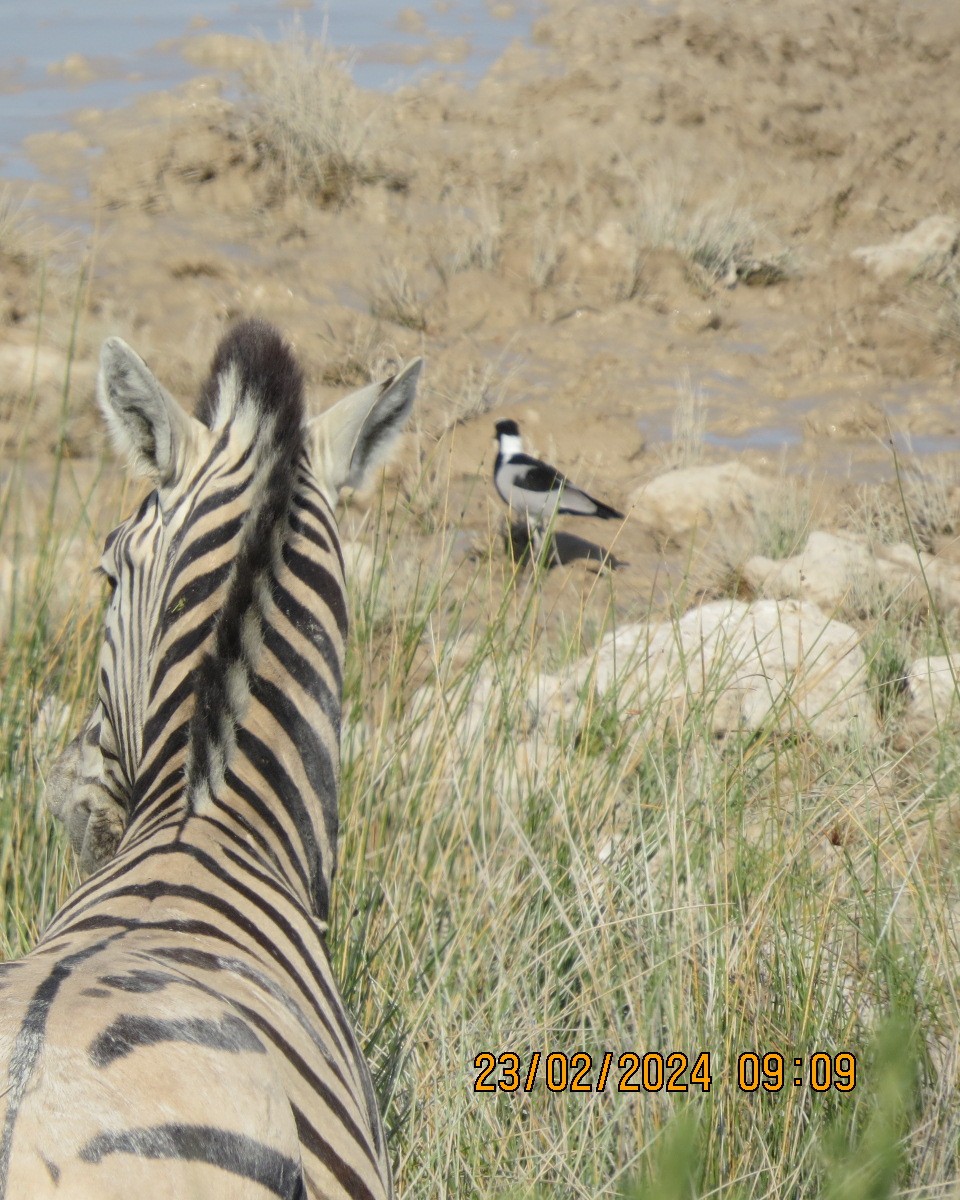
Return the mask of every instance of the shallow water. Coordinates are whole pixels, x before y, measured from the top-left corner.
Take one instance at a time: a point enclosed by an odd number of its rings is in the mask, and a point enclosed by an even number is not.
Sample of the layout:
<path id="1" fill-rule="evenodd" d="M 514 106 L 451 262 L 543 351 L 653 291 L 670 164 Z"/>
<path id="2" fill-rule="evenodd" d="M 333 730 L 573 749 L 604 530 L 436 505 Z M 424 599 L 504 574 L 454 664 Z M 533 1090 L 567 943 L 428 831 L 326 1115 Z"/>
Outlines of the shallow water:
<path id="1" fill-rule="evenodd" d="M 275 41 L 296 20 L 310 36 L 326 35 L 330 44 L 351 54 L 354 77 L 361 86 L 387 89 L 442 67 L 435 54 L 457 59 L 441 69 L 469 82 L 477 80 L 513 39 L 528 35 L 537 9 L 537 0 L 498 4 L 476 0 L 433 0 L 419 8 L 401 0 L 334 0 L 306 7 L 288 0 L 167 0 L 161 4 L 130 0 L 47 0 L 35 5 L 5 0 L 0 5 L 0 177 L 30 179 L 37 174 L 21 143 L 30 134 L 69 126 L 70 114 L 80 108 L 114 108 L 147 91 L 166 89 L 203 71 L 182 57 L 182 39 L 201 33 L 260 35 Z"/>

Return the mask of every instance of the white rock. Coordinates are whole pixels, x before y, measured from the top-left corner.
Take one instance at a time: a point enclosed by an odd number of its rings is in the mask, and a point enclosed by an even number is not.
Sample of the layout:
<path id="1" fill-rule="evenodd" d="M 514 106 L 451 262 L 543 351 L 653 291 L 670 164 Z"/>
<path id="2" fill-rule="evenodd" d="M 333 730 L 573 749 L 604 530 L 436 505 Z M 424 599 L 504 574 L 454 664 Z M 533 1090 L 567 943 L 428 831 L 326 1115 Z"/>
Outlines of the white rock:
<path id="1" fill-rule="evenodd" d="M 951 723 L 955 724 L 960 714 L 958 687 L 960 680 L 960 655 L 948 656 L 933 656 L 919 659 L 910 664 L 906 678 L 907 699 L 904 716 L 907 728 L 914 737 Z"/>
<path id="2" fill-rule="evenodd" d="M 454 743 L 459 754 L 468 755 L 480 744 L 487 727 L 498 723 L 505 705 L 509 705 L 514 733 L 518 738 L 526 735 L 536 726 L 536 710 L 519 689 L 508 685 L 505 691 L 504 682 L 490 670 L 482 669 L 461 677 L 440 692 L 436 683 L 429 683 L 416 690 L 406 710 L 404 720 L 416 743 L 439 736 Z"/>
<path id="3" fill-rule="evenodd" d="M 879 583 L 879 570 L 866 538 L 853 534 L 817 531 L 810 533 L 805 547 L 799 554 L 787 559 L 776 560 L 754 555 L 742 567 L 742 579 L 754 591 L 776 599 L 797 598 L 810 601 L 828 609 L 835 609 L 848 600 L 856 589 L 864 590 Z"/>
<path id="4" fill-rule="evenodd" d="M 852 251 L 852 257 L 860 262 L 880 279 L 885 280 L 901 274 L 911 275 L 922 271 L 933 275 L 956 256 L 960 242 L 960 221 L 948 216 L 938 214 L 927 218 L 899 237 L 886 244 L 858 248 Z"/>
<path id="5" fill-rule="evenodd" d="M 829 740 L 872 740 L 877 734 L 876 719 L 866 691 L 866 666 L 856 632 L 847 625 L 828 618 L 817 606 L 798 602 L 724 600 L 708 603 L 687 613 L 675 623 L 628 626 L 605 638 L 594 655 L 581 661 L 575 674 L 580 687 L 590 678 L 600 693 L 619 686 L 621 703 L 636 709 L 640 721 L 658 728 L 683 719 L 691 705 L 704 700 L 715 734 L 766 727 L 808 729 Z"/>
<path id="6" fill-rule="evenodd" d="M 690 467 L 667 472 L 642 485 L 630 497 L 633 520 L 664 537 L 677 537 L 696 529 L 706 530 L 723 521 L 741 518 L 761 506 L 771 493 L 772 481 L 739 462 Z"/>
<path id="7" fill-rule="evenodd" d="M 881 547 L 877 550 L 878 564 L 882 574 L 888 582 L 904 586 L 910 581 L 919 593 L 927 593 L 939 607 L 946 609 L 960 606 L 960 566 L 922 551 L 918 552 L 913 546 L 907 543 L 899 543 L 894 545 Z"/>
<path id="8" fill-rule="evenodd" d="M 542 728 L 554 728 L 559 724 L 573 720 L 581 707 L 579 691 L 579 682 L 576 676 L 544 673 L 537 674 L 526 695 L 527 710 L 535 724 Z"/>
<path id="9" fill-rule="evenodd" d="M 960 606 L 960 566 L 941 560 L 906 543 L 873 547 L 866 537 L 854 534 L 813 531 L 801 553 L 788 559 L 774 560 L 759 556 L 750 557 L 742 567 L 742 579 L 754 591 L 775 599 L 797 598 L 815 603 L 828 610 L 869 605 L 883 590 L 888 594 L 911 594 L 918 602 L 929 596 L 941 608 Z"/>
<path id="10" fill-rule="evenodd" d="M 496 793 L 506 800 L 524 795 L 560 768 L 559 729 L 584 723 L 595 700 L 616 689 L 619 714 L 626 736 L 645 736 L 683 721 L 691 707 L 702 705 L 713 735 L 766 729 L 810 731 L 830 741 L 871 740 L 877 735 L 877 721 L 867 693 L 864 656 L 853 628 L 829 618 L 815 605 L 796 602 L 723 600 L 696 607 L 674 623 L 630 624 L 603 639 L 595 651 L 562 672 L 503 677 L 486 667 L 459 675 L 442 687 L 437 680 L 419 688 L 406 706 L 403 721 L 394 731 L 401 757 L 409 766 L 425 756 L 452 784 L 482 764 L 495 732 L 509 727 L 509 746 L 493 747 Z"/>

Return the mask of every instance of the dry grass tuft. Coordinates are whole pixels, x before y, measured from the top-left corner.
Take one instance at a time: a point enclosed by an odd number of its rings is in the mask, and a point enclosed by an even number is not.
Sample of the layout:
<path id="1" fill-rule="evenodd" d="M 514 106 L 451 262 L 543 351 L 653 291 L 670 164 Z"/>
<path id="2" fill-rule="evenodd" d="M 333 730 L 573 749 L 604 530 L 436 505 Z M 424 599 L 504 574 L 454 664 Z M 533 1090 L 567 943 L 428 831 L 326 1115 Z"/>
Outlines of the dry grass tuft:
<path id="1" fill-rule="evenodd" d="M 534 221 L 532 233 L 532 245 L 530 271 L 530 280 L 536 290 L 546 289 L 552 284 L 564 256 L 563 240 L 564 228 L 562 218 L 542 211 Z"/>
<path id="2" fill-rule="evenodd" d="M 0 189 L 0 258 L 25 266 L 29 264 L 35 252 L 34 222 L 26 212 L 23 203 L 15 198 L 8 185 Z"/>
<path id="3" fill-rule="evenodd" d="M 372 145 L 371 119 L 343 61 L 322 41 L 308 39 L 299 25 L 293 25 L 283 43 L 263 45 L 261 54 L 245 76 L 243 97 L 237 109 L 242 132 L 252 146 L 259 162 L 275 173 L 278 198 L 295 193 L 323 205 L 342 205 L 357 183 L 375 179 L 379 173 Z"/>
<path id="4" fill-rule="evenodd" d="M 379 378 L 386 378 L 400 359 L 400 355 L 388 352 L 383 331 L 379 325 L 362 318 L 356 321 L 345 345 L 331 333 L 331 343 L 335 349 L 335 356 L 329 360 L 323 370 L 321 378 L 324 384 L 336 387 L 359 388 Z"/>
<path id="5" fill-rule="evenodd" d="M 704 273 L 709 281 L 732 286 L 738 282 L 767 285 L 780 282 L 792 273 L 790 258 L 785 250 L 770 252 L 760 249 L 768 238 L 764 225 L 732 196 L 717 196 L 702 204 L 691 207 L 682 188 L 667 178 L 641 185 L 634 218 L 628 225 L 638 244 L 648 250 L 671 249 Z"/>
<path id="6" fill-rule="evenodd" d="M 955 535 L 960 527 L 960 474 L 954 461 L 947 456 L 926 456 L 913 461 L 905 460 L 898 463 L 898 480 L 883 486 L 862 486 L 843 516 L 844 524 L 882 543 L 914 542 L 923 550 L 934 553 L 941 538 Z"/>
<path id="7" fill-rule="evenodd" d="M 453 275 L 472 268 L 487 271 L 494 270 L 499 264 L 502 251 L 503 229 L 503 217 L 498 200 L 485 188 L 480 187 L 474 195 L 460 206 L 447 205 L 430 231 L 431 241 L 428 252 L 430 262 L 445 285 Z"/>
<path id="8" fill-rule="evenodd" d="M 706 428 L 707 411 L 702 389 L 698 383 L 694 383 L 688 370 L 684 370 L 676 384 L 677 398 L 672 417 L 670 442 L 657 448 L 658 455 L 668 468 L 679 468 L 697 465 L 702 461 Z"/>
<path id="9" fill-rule="evenodd" d="M 371 315 L 378 319 L 385 320 L 419 332 L 427 331 L 427 321 L 425 300 L 404 264 L 397 259 L 384 264 L 369 296 L 369 307 Z"/>

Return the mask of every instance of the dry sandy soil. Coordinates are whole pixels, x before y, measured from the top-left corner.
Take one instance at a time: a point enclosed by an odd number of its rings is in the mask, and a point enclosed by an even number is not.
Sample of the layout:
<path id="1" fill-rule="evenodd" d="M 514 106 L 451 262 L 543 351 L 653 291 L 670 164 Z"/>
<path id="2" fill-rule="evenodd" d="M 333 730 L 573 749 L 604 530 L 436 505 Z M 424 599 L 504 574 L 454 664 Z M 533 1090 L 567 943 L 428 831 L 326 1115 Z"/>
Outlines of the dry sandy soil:
<path id="1" fill-rule="evenodd" d="M 639 485 L 673 466 L 737 458 L 806 495 L 821 524 L 833 525 L 895 472 L 888 438 L 913 439 L 921 471 L 946 469 L 928 452 L 960 448 L 960 417 L 953 397 L 960 344 L 960 289 L 949 220 L 933 249 L 882 275 L 852 252 L 892 242 L 928 218 L 960 215 L 960 139 L 951 102 L 960 66 L 960 8 L 946 0 L 916 8 L 890 0 L 838 4 L 821 0 L 702 0 L 674 5 L 556 0 L 536 24 L 532 46 L 514 45 L 473 92 L 437 77 L 389 96 L 349 96 L 365 132 L 362 165 L 330 188 L 291 186 L 274 150 L 249 132 L 262 44 L 198 37 L 188 49 L 211 75 L 117 114 L 79 113 L 73 131 L 34 140 L 46 183 L 35 193 L 59 229 L 40 305 L 36 245 L 0 245 L 0 433 L 9 451 L 21 441 L 41 460 L 57 441 L 63 362 L 78 315 L 67 443 L 80 469 L 100 449 L 91 388 L 99 340 L 117 332 L 136 347 L 176 393 L 192 395 L 221 330 L 237 315 L 258 312 L 278 324 L 296 343 L 320 406 L 396 360 L 424 353 L 429 367 L 400 492 L 417 514 L 424 557 L 437 526 L 464 530 L 461 551 L 500 554 L 500 510 L 490 484 L 493 421 L 517 418 L 530 446 L 609 502 L 627 510 Z M 688 541 L 645 522 L 640 504 L 622 530 L 581 522 L 564 528 L 606 542 L 628 565 L 615 576 L 626 607 L 645 607 L 691 571 Z M 714 543 L 691 570 L 696 590 L 716 589 L 730 563 Z M 548 587 L 576 592 L 595 583 L 590 564 L 552 572 Z M 41 404 L 26 428 L 19 413 L 34 373 Z"/>

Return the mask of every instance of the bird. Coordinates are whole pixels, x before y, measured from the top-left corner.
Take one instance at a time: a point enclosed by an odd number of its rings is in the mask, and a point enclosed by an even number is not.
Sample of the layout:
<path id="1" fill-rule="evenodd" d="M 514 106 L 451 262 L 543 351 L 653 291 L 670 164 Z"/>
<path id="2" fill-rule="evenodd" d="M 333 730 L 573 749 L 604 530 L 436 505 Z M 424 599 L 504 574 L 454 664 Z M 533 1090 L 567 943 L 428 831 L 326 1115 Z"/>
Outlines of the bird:
<path id="1" fill-rule="evenodd" d="M 493 476 L 494 485 L 499 495 L 513 512 L 523 519 L 536 549 L 542 541 L 544 529 L 557 514 L 623 520 L 623 513 L 595 498 L 573 484 L 555 467 L 524 453 L 519 427 L 515 419 L 497 421 L 495 428 L 498 446 Z"/>

